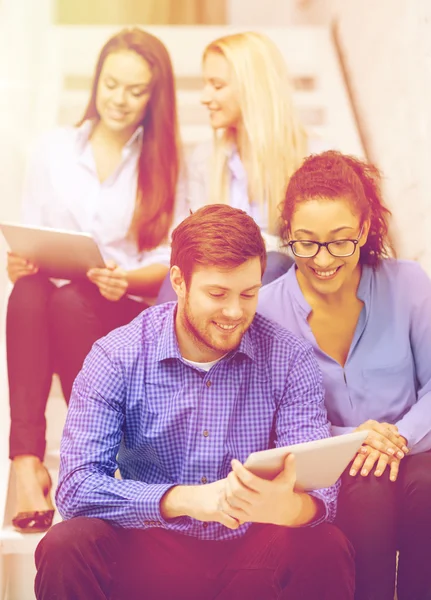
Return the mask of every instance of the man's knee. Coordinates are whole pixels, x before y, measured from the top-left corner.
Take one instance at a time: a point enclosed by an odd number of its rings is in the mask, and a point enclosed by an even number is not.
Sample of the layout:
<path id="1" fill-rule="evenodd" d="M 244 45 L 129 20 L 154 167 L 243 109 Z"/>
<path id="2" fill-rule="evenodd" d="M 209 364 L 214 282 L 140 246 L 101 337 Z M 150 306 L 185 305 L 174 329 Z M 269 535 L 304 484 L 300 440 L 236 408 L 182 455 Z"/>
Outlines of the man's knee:
<path id="1" fill-rule="evenodd" d="M 324 523 L 315 527 L 309 527 L 287 530 L 285 536 L 285 556 L 280 562 L 277 571 L 277 577 L 280 588 L 290 590 L 289 586 L 297 587 L 307 593 L 320 589 L 323 597 L 328 597 L 329 590 L 339 589 L 339 597 L 348 598 L 353 597 L 355 570 L 354 552 L 351 544 L 339 528 L 331 524 Z"/>
<path id="2" fill-rule="evenodd" d="M 56 564 L 66 565 L 71 563 L 74 559 L 81 560 L 85 560 L 85 556 L 91 556 L 94 551 L 95 545 L 99 548 L 107 544 L 115 543 L 115 528 L 103 520 L 83 517 L 78 517 L 61 522 L 53 526 L 42 539 L 36 549 L 35 560 L 37 569 L 41 568 L 45 565 L 49 565 L 50 569 L 56 568 Z"/>
<path id="3" fill-rule="evenodd" d="M 321 567 L 330 569 L 337 568 L 344 564 L 348 568 L 354 569 L 354 551 L 349 541 L 343 533 L 337 526 L 328 523 L 324 523 L 315 527 L 305 528 L 301 530 L 297 530 L 298 534 L 302 533 L 303 540 L 301 545 L 303 549 L 300 559 L 307 563 L 310 569 L 316 569 L 317 565 Z"/>

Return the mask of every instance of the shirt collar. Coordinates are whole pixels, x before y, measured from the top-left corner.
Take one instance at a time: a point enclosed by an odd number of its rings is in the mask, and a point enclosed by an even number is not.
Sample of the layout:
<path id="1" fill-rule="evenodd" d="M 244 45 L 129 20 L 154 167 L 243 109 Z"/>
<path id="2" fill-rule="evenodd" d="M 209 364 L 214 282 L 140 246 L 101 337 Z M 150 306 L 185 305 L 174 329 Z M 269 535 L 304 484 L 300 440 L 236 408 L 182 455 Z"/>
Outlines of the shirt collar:
<path id="1" fill-rule="evenodd" d="M 182 358 L 175 332 L 175 319 L 177 307 L 177 303 L 173 301 L 172 307 L 165 320 L 161 331 L 158 343 L 156 360 L 159 362 L 168 359 L 174 358 L 182 360 Z M 253 323 L 243 336 L 239 345 L 236 349 L 226 355 L 222 360 L 229 360 L 239 353 L 247 356 L 254 361 L 255 355 L 252 338 Z"/>
<path id="2" fill-rule="evenodd" d="M 76 142 L 76 147 L 78 154 L 82 154 L 87 146 L 89 139 L 95 125 L 95 119 L 88 119 L 81 124 L 77 129 Z M 134 132 L 123 148 L 123 152 L 133 148 L 142 144 L 144 132 L 144 128 L 141 124 Z"/>
<path id="3" fill-rule="evenodd" d="M 227 163 L 228 167 L 233 177 L 239 181 L 243 181 L 247 179 L 247 175 L 243 164 L 240 158 L 238 150 L 236 146 L 233 144 L 226 149 Z"/>
<path id="4" fill-rule="evenodd" d="M 285 275 L 286 281 L 286 287 L 291 293 L 293 300 L 303 313 L 306 320 L 311 312 L 311 308 L 308 302 L 307 302 L 299 285 L 296 274 L 296 268 L 294 264 Z M 363 302 L 367 310 L 367 304 L 368 304 L 371 292 L 372 274 L 372 268 L 368 265 L 362 265 L 361 277 L 358 288 L 357 297 Z"/>
<path id="5" fill-rule="evenodd" d="M 296 272 L 296 267 L 294 264 L 288 271 L 285 276 L 286 289 L 290 291 L 292 298 L 295 303 L 299 308 L 303 314 L 306 320 L 311 312 L 311 307 L 306 300 L 300 287 L 297 279 Z"/>
<path id="6" fill-rule="evenodd" d="M 165 320 L 159 337 L 156 360 L 159 362 L 168 359 L 173 358 L 182 359 L 175 332 L 175 319 L 177 307 L 177 303 L 173 301 L 172 306 Z"/>

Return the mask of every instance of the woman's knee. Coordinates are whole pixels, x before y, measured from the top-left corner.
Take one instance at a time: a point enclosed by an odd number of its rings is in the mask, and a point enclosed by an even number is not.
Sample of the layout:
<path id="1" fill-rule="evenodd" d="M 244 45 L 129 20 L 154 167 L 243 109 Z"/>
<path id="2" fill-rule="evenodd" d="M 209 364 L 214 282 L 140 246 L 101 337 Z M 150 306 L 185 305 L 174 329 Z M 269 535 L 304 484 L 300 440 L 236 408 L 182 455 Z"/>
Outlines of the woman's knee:
<path id="1" fill-rule="evenodd" d="M 45 307 L 49 299 L 55 288 L 49 279 L 40 274 L 36 274 L 23 277 L 17 280 L 12 289 L 8 302 L 8 314 L 23 311 L 21 310 L 36 312 Z"/>
<path id="2" fill-rule="evenodd" d="M 431 523 L 430 497 L 431 499 L 431 452 L 427 452 L 405 458 L 405 463 L 401 465 L 402 472 L 400 472 L 401 480 L 400 482 L 403 489 L 403 499 L 404 509 L 417 518 L 422 518 L 426 517 L 427 521 Z"/>

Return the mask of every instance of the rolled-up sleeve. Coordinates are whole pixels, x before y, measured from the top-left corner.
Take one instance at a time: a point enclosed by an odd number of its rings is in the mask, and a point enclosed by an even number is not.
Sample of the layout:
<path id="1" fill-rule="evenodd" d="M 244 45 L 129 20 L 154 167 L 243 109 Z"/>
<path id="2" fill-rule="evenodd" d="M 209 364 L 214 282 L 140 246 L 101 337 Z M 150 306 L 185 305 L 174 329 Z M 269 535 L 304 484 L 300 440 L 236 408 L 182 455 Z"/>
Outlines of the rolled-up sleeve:
<path id="1" fill-rule="evenodd" d="M 411 305 L 410 328 L 410 342 L 413 354 L 418 384 L 417 401 L 403 416 L 396 424 L 400 432 L 407 440 L 412 453 L 427 451 L 431 449 L 431 317 L 431 280 L 418 264 L 410 263 L 408 270 L 404 287 L 408 294 Z"/>

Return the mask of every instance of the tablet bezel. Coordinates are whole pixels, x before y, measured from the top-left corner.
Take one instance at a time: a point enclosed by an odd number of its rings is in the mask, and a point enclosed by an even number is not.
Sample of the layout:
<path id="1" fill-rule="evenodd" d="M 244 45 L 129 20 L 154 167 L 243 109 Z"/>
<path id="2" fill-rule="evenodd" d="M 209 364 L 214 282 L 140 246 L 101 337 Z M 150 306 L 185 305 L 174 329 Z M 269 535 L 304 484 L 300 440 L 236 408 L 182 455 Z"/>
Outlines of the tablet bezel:
<path id="1" fill-rule="evenodd" d="M 369 431 L 361 431 L 313 441 L 251 453 L 244 464 L 245 467 L 258 476 L 265 479 L 272 479 L 282 471 L 287 454 L 295 454 L 297 477 L 296 489 L 311 490 L 329 487 L 337 481 L 349 463 L 354 457 L 368 436 Z"/>

